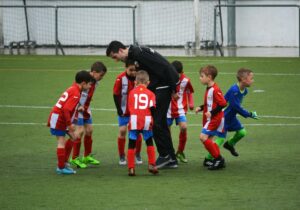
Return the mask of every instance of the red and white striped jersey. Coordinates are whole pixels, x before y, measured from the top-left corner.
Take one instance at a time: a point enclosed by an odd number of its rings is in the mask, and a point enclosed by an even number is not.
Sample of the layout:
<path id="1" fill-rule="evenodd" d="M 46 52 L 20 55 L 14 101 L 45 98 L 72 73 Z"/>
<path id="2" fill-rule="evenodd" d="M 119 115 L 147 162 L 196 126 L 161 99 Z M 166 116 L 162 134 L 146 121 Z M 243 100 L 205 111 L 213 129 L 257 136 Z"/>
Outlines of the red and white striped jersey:
<path id="1" fill-rule="evenodd" d="M 78 113 L 78 111 L 77 110 L 75 116 L 78 117 L 82 118 L 83 117 L 85 119 L 89 119 L 91 115 L 91 113 L 90 104 L 95 90 L 99 83 L 100 82 L 94 82 L 96 83 L 92 83 L 91 88 L 88 89 L 81 92 L 81 96 L 80 99 L 79 104 L 84 107 L 84 110 L 83 114 Z"/>
<path id="2" fill-rule="evenodd" d="M 120 103 L 118 103 L 122 106 L 120 107 L 123 113 L 123 116 L 129 116 L 129 112 L 127 104 L 128 104 L 128 97 L 129 93 L 134 87 L 134 80 L 130 80 L 127 75 L 126 72 L 123 72 L 117 76 L 114 86 L 113 90 L 113 94 L 117 96 Z"/>
<path id="3" fill-rule="evenodd" d="M 155 94 L 144 86 L 140 85 L 136 87 L 129 93 L 128 104 L 130 115 L 130 119 L 128 127 L 129 130 L 152 130 L 153 123 L 153 119 L 151 113 L 151 107 L 155 107 L 156 105 L 156 101 Z"/>
<path id="4" fill-rule="evenodd" d="M 79 87 L 76 83 L 72 83 L 74 84 L 66 90 L 61 96 L 55 105 L 52 109 L 50 115 L 48 119 L 48 126 L 51 128 L 59 130 L 66 130 L 67 126 L 71 125 L 72 119 L 73 116 L 80 99 L 81 93 L 81 91 Z"/>
<path id="5" fill-rule="evenodd" d="M 203 126 L 205 126 L 206 122 L 210 121 L 209 122 L 208 130 L 216 130 L 219 126 L 222 121 L 224 114 L 223 110 L 214 115 L 209 118 L 206 118 L 206 116 L 204 113 L 205 113 L 214 109 L 219 105 L 225 107 L 227 102 L 226 101 L 222 93 L 222 92 L 216 83 L 213 83 L 215 84 L 211 87 L 207 87 L 204 97 L 204 101 L 203 116 Z"/>
<path id="6" fill-rule="evenodd" d="M 194 91 L 193 87 L 190 81 L 190 79 L 183 74 L 182 73 L 179 79 L 180 83 L 176 86 L 176 91 L 179 96 L 178 100 L 176 100 L 172 98 L 170 103 L 167 115 L 168 118 L 176 118 L 180 116 L 185 116 L 187 112 L 188 106 L 188 94 L 193 93 Z"/>

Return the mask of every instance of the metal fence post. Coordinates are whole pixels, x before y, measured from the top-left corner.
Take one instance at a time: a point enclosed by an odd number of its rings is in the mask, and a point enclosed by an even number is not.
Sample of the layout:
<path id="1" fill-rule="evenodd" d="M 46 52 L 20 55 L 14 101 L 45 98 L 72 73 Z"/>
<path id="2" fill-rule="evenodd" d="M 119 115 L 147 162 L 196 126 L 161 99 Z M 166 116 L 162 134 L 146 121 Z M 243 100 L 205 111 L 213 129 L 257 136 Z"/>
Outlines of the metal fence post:
<path id="1" fill-rule="evenodd" d="M 216 27 L 217 27 L 216 24 L 217 8 L 215 6 L 214 9 L 214 39 L 213 46 L 214 52 L 214 56 L 216 56 L 216 46 L 217 42 L 216 44 L 217 40 Z"/>
<path id="2" fill-rule="evenodd" d="M 136 27 L 135 22 L 136 24 L 135 17 L 135 11 L 136 7 L 133 7 L 133 44 L 136 44 L 137 40 L 136 42 Z"/>
<path id="3" fill-rule="evenodd" d="M 59 7 L 55 6 L 55 52 L 57 56 L 58 54 L 58 8 Z"/>

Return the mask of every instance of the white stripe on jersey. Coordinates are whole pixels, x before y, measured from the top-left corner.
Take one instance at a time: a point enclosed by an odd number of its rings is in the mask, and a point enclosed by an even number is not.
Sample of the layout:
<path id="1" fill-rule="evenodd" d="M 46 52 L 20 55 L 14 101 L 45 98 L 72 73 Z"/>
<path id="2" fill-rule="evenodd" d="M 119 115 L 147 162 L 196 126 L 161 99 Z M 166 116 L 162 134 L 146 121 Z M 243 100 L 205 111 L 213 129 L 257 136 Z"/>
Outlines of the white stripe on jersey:
<path id="1" fill-rule="evenodd" d="M 142 130 L 149 130 L 150 125 L 151 121 L 151 116 L 145 116 L 145 120 L 144 129 Z"/>
<path id="2" fill-rule="evenodd" d="M 55 113 L 52 113 L 50 121 L 50 128 L 55 129 L 56 127 L 56 125 L 59 115 Z"/>
<path id="3" fill-rule="evenodd" d="M 213 102 L 214 102 L 213 100 L 213 96 L 214 88 L 212 87 L 208 90 L 207 97 L 207 111 L 211 111 L 212 110 Z M 210 118 L 207 118 L 208 121 L 210 121 Z"/>
<path id="4" fill-rule="evenodd" d="M 128 80 L 126 76 L 123 76 L 122 79 L 122 88 L 121 93 L 122 91 L 121 96 L 122 96 L 121 101 L 121 108 L 123 113 L 127 112 L 126 111 L 127 103 L 127 95 L 129 94 L 128 91 Z"/>
<path id="5" fill-rule="evenodd" d="M 179 99 L 177 100 L 178 112 L 179 116 L 185 116 L 185 113 L 183 103 L 183 95 L 185 90 L 188 83 L 188 79 L 186 78 L 185 78 L 181 81 L 180 86 L 179 95 Z"/>
<path id="6" fill-rule="evenodd" d="M 130 116 L 131 130 L 136 130 L 137 128 L 137 115 L 132 115 Z"/>
<path id="7" fill-rule="evenodd" d="M 220 124 L 218 128 L 217 127 L 217 131 L 222 133 L 224 128 L 224 118 L 223 116 Z"/>
<path id="8" fill-rule="evenodd" d="M 81 92 L 80 102 L 78 102 L 82 105 L 84 105 L 85 104 L 88 97 L 88 94 L 89 90 L 85 90 Z"/>

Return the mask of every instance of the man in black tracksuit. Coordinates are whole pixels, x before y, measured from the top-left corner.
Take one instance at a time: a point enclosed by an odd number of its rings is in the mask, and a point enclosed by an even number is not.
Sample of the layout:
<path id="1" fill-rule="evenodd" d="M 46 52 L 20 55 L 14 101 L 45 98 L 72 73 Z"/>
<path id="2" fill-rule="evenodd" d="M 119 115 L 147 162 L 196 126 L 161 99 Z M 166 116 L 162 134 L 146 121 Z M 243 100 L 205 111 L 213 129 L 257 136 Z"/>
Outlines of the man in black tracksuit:
<path id="1" fill-rule="evenodd" d="M 150 48 L 130 45 L 132 46 L 127 47 L 118 41 L 112 41 L 109 45 L 106 51 L 106 55 L 118 61 L 134 60 L 137 69 L 138 69 L 147 71 L 150 77 L 150 83 L 148 88 L 156 94 L 156 108 L 153 112 L 154 123 L 153 128 L 154 139 L 158 150 L 159 156 L 156 162 L 157 167 L 160 168 L 167 166 L 171 168 L 177 168 L 177 162 L 170 131 L 167 125 L 167 113 L 171 98 L 171 97 L 178 98 L 176 91 L 176 85 L 179 81 L 179 77 L 178 74 L 171 64 L 162 56 L 158 53 Z"/>

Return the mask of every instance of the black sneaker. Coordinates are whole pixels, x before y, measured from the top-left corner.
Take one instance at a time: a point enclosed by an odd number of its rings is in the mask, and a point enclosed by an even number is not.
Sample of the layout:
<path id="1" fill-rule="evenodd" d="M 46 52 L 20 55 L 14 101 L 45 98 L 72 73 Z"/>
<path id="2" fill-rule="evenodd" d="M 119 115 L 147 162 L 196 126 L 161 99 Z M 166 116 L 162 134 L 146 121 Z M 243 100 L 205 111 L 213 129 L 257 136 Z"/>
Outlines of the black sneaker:
<path id="1" fill-rule="evenodd" d="M 223 146 L 224 148 L 230 151 L 232 155 L 237 157 L 238 156 L 240 155 L 234 150 L 236 149 L 227 142 L 229 141 L 226 141 Z"/>
<path id="2" fill-rule="evenodd" d="M 207 168 L 210 170 L 216 170 L 221 169 L 225 167 L 225 159 L 220 155 L 219 157 L 213 160 L 213 164 Z"/>
<path id="3" fill-rule="evenodd" d="M 213 165 L 213 160 L 205 158 L 203 162 L 203 166 L 208 167 L 212 165 Z"/>
<path id="4" fill-rule="evenodd" d="M 173 169 L 178 168 L 178 161 L 177 160 L 173 160 L 171 159 L 169 163 L 162 167 L 164 169 Z"/>
<path id="5" fill-rule="evenodd" d="M 168 155 L 164 157 L 159 156 L 156 161 L 156 166 L 158 169 L 163 167 L 168 164 L 171 160 L 170 156 Z"/>

